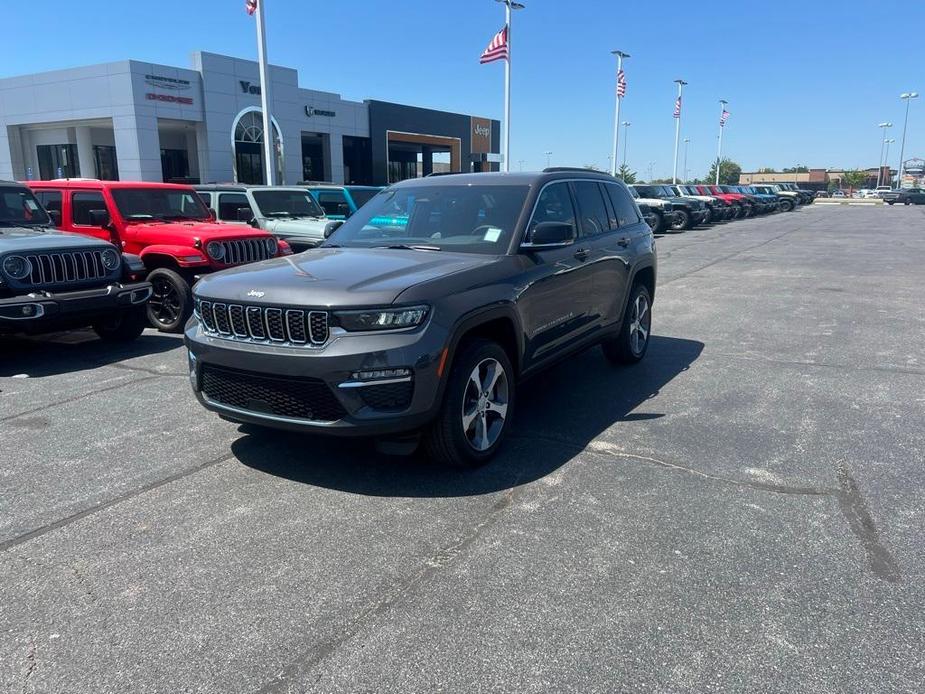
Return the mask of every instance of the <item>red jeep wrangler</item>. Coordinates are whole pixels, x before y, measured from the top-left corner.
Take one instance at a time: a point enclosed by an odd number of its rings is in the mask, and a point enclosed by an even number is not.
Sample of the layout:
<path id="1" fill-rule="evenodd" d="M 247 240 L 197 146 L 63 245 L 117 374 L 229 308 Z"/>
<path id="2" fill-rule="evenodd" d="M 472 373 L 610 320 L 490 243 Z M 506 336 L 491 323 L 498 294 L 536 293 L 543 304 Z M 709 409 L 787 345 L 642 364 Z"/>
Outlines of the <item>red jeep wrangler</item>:
<path id="1" fill-rule="evenodd" d="M 165 332 L 181 332 L 192 311 L 191 287 L 199 275 L 291 253 L 287 244 L 277 241 L 270 233 L 246 226 L 218 223 L 191 186 L 157 183 L 104 181 L 88 179 L 49 180 L 26 182 L 46 208 L 59 229 L 101 238 L 122 248 L 124 252 L 139 255 L 145 266 L 154 291 L 148 306 L 148 317 L 153 326 Z"/>

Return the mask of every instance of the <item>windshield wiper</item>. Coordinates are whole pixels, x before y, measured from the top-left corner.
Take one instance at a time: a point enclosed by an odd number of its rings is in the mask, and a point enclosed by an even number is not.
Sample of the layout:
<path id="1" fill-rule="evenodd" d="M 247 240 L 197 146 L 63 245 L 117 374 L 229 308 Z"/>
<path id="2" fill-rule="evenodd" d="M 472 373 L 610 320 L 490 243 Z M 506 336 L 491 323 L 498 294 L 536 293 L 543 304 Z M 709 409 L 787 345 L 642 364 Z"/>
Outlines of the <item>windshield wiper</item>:
<path id="1" fill-rule="evenodd" d="M 403 244 L 393 244 L 395 245 L 377 246 L 372 246 L 371 248 L 399 249 L 404 250 L 440 251 L 442 250 L 440 247 L 431 245 Z"/>

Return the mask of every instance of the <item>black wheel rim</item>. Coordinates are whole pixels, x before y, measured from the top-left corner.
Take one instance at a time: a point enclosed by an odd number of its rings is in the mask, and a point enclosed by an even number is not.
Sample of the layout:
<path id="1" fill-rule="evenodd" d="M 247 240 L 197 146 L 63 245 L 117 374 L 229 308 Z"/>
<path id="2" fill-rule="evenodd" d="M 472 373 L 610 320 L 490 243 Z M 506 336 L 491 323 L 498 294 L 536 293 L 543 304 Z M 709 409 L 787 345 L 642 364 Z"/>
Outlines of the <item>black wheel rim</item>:
<path id="1" fill-rule="evenodd" d="M 181 316 L 181 298 L 179 292 L 172 282 L 163 278 L 153 278 L 152 283 L 153 292 L 148 304 L 149 314 L 161 325 L 174 325 Z"/>
<path id="2" fill-rule="evenodd" d="M 672 226 L 673 230 L 678 230 L 686 228 L 688 222 L 688 218 L 686 212 L 678 212 L 675 216 Z"/>

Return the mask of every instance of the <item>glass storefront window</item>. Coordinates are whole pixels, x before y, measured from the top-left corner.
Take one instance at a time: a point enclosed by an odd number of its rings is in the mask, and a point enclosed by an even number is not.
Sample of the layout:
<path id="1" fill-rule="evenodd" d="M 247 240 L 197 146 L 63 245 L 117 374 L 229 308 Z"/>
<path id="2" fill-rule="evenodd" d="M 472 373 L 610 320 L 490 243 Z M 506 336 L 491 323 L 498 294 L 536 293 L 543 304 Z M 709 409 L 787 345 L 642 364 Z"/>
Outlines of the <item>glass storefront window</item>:
<path id="1" fill-rule="evenodd" d="M 36 149 L 39 166 L 40 179 L 45 180 L 50 180 L 58 178 L 76 178 L 81 176 L 76 145 L 70 144 L 57 144 L 55 145 L 38 145 Z"/>

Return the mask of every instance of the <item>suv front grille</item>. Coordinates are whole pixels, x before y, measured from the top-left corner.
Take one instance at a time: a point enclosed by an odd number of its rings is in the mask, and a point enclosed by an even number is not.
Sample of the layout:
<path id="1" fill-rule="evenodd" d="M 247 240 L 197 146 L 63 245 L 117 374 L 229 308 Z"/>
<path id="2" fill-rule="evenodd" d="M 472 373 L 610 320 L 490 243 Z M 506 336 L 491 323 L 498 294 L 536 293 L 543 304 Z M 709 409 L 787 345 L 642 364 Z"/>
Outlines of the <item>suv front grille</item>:
<path id="1" fill-rule="evenodd" d="M 313 421 L 335 421 L 344 418 L 347 413 L 325 382 L 319 379 L 270 376 L 259 373 L 204 364 L 201 371 L 201 392 L 211 402 L 259 414 Z"/>
<path id="2" fill-rule="evenodd" d="M 32 267 L 32 273 L 22 282 L 34 286 L 38 286 L 90 280 L 105 279 L 108 274 L 102 260 L 102 249 L 85 251 L 66 251 L 26 255 Z"/>
<path id="3" fill-rule="evenodd" d="M 224 249 L 224 254 L 222 262 L 229 265 L 237 265 L 265 260 L 271 257 L 266 246 L 266 242 L 264 238 L 255 238 L 253 239 L 243 239 L 220 241 Z"/>
<path id="4" fill-rule="evenodd" d="M 329 335 L 328 313 L 324 311 L 231 304 L 196 299 L 196 309 L 202 326 L 206 332 L 224 338 L 288 345 L 319 347 L 327 342 Z"/>

